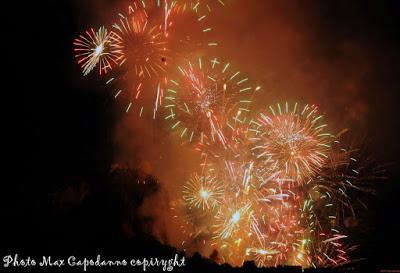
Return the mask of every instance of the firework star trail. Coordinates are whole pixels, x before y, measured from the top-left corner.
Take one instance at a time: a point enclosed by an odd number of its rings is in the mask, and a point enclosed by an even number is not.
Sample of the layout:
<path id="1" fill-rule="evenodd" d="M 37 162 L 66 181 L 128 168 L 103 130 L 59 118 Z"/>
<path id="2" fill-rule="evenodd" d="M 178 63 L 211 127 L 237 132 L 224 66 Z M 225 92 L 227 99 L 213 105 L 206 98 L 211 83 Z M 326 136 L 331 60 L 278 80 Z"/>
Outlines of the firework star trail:
<path id="1" fill-rule="evenodd" d="M 217 250 L 219 261 L 241 266 L 246 260 L 254 260 L 259 267 L 287 264 L 305 267 L 335 266 L 351 262 L 350 253 L 354 248 L 345 227 L 350 220 L 355 218 L 354 193 L 369 192 L 368 186 L 359 181 L 378 174 L 380 168 L 369 168 L 373 174 L 366 174 L 363 158 L 358 158 L 353 150 L 340 142 L 340 135 L 330 132 L 324 110 L 310 101 L 289 103 L 290 95 L 284 103 L 276 103 L 268 92 L 230 62 L 208 53 L 222 45 L 210 35 L 216 26 L 210 26 L 213 14 L 224 11 L 227 1 L 185 0 L 133 1 L 125 10 L 118 13 L 111 26 L 88 30 L 73 42 L 76 60 L 86 76 L 98 66 L 100 78 L 107 73 L 106 85 L 113 93 L 114 98 L 124 98 L 124 113 L 142 117 L 160 131 L 160 143 L 172 143 L 194 153 L 200 163 L 193 169 L 185 171 L 168 168 L 174 177 L 173 194 L 169 207 L 183 237 L 178 247 L 184 250 L 191 248 L 203 254 Z M 261 106 L 266 96 L 273 104 Z"/>

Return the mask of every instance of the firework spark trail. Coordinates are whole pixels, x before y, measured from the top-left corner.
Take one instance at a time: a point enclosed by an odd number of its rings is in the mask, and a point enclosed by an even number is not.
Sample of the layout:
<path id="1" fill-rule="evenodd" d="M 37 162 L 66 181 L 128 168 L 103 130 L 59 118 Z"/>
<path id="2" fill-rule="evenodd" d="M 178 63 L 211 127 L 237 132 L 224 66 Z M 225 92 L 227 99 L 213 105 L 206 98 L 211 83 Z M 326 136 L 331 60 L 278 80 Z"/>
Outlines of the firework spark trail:
<path id="1" fill-rule="evenodd" d="M 91 28 L 74 41 L 75 55 L 86 76 L 98 65 L 100 74 L 112 73 L 106 84 L 115 87 L 115 97 L 124 96 L 129 100 L 125 112 L 134 111 L 140 116 L 151 107 L 153 120 L 162 105 L 165 112 L 165 120 L 184 143 L 190 143 L 201 155 L 201 171 L 191 175 L 182 186 L 180 199 L 171 202 L 171 209 L 184 237 L 180 246 L 185 250 L 192 246 L 195 251 L 206 249 L 218 250 L 220 261 L 241 266 L 245 260 L 254 260 L 259 267 L 289 264 L 313 267 L 344 264 L 350 261 L 348 253 L 355 248 L 348 245 L 348 237 L 343 231 L 343 226 L 350 225 L 356 216 L 353 198 L 354 192 L 369 190 L 363 181 L 368 180 L 367 164 L 356 155 L 356 150 L 343 148 L 338 135 L 334 136 L 326 131 L 327 127 L 316 105 L 277 104 L 251 118 L 250 113 L 254 95 L 262 88 L 252 85 L 247 77 L 219 59 L 200 58 L 178 66 L 179 77 L 172 77 L 168 68 L 183 51 L 176 50 L 184 47 L 189 53 L 198 47 L 212 47 L 218 44 L 207 39 L 195 41 L 191 24 L 175 24 L 181 20 L 193 19 L 199 33 L 206 34 L 212 30 L 205 22 L 213 4 L 225 5 L 222 0 L 168 0 L 142 1 L 134 0 L 127 15 L 120 13 L 110 32 L 103 26 L 97 32 Z M 173 31 L 182 26 L 187 26 L 183 40 Z M 382 175 L 378 168 L 372 168 L 376 174 L 375 178 Z M 364 207 L 363 202 L 357 197 L 357 201 Z"/>
<path id="2" fill-rule="evenodd" d="M 337 147 L 338 139 L 331 134 L 324 131 L 325 125 L 315 106 L 298 107 L 297 102 L 292 108 L 286 102 L 283 106 L 278 104 L 276 109 L 271 107 L 272 116 L 261 113 L 258 119 L 250 120 L 248 129 L 238 128 L 230 136 L 225 138 L 226 143 L 225 147 L 219 142 L 202 142 L 195 148 L 202 152 L 203 160 L 202 167 L 211 170 L 224 189 L 222 200 L 207 218 L 208 224 L 212 223 L 212 230 L 208 232 L 205 243 L 218 250 L 221 260 L 231 264 L 240 265 L 246 260 L 254 260 L 259 267 L 286 264 L 299 265 L 303 267 L 317 267 L 344 264 L 350 261 L 348 253 L 354 249 L 347 244 L 348 236 L 341 232 L 346 217 L 338 217 L 338 213 L 346 207 L 353 217 L 352 201 L 348 192 L 362 188 L 358 184 L 359 168 L 355 167 L 357 161 L 348 150 Z M 288 160 L 284 155 L 290 154 L 291 149 L 305 158 L 297 158 L 298 162 Z M 268 157 L 258 151 L 260 141 L 273 143 L 261 147 L 270 149 Z M 265 137 L 265 132 L 270 132 L 275 130 L 274 134 Z"/>
<path id="3" fill-rule="evenodd" d="M 174 12 L 178 13 L 193 12 L 198 13 L 201 11 L 206 11 L 210 12 L 216 7 L 225 5 L 225 0 L 173 0 L 171 3 L 172 9 L 173 7 Z"/>
<path id="4" fill-rule="evenodd" d="M 264 160 L 265 164 L 275 165 L 280 170 L 284 170 L 283 175 L 287 176 L 299 182 L 301 182 L 317 173 L 324 165 L 327 159 L 327 151 L 332 140 L 332 135 L 324 131 L 326 124 L 320 123 L 323 116 L 318 114 L 317 109 L 314 105 L 305 105 L 302 109 L 297 103 L 291 108 L 287 102 L 283 105 L 277 103 L 277 110 L 270 106 L 271 116 L 261 112 L 257 120 L 252 122 L 254 126 L 253 131 L 256 133 L 253 139 L 255 143 L 253 150 L 257 155 L 257 159 Z"/>
<path id="5" fill-rule="evenodd" d="M 193 206 L 196 208 L 201 208 L 202 210 L 206 210 L 213 209 L 221 203 L 224 189 L 222 185 L 216 178 L 211 175 L 200 176 L 195 173 L 187 182 L 184 186 L 183 192 L 183 200 L 186 202 L 188 206 Z"/>
<path id="6" fill-rule="evenodd" d="M 81 35 L 74 43 L 78 62 L 82 67 L 85 76 L 99 64 L 99 74 L 105 74 L 114 67 L 120 68 L 105 82 L 115 91 L 115 98 L 121 97 L 126 101 L 125 112 L 133 111 L 142 117 L 145 113 L 150 112 L 154 120 L 163 103 L 167 79 L 168 65 L 176 61 L 177 52 L 181 48 L 187 47 L 191 44 L 212 46 L 216 46 L 217 42 L 209 41 L 194 41 L 195 33 L 197 32 L 207 37 L 212 28 L 206 25 L 207 15 L 195 15 L 193 19 L 188 18 L 198 27 L 198 31 L 193 31 L 193 27 L 186 29 L 181 29 L 177 32 L 173 20 L 177 20 L 180 16 L 171 16 L 177 5 L 176 1 L 160 0 L 134 0 L 128 8 L 128 15 L 119 12 L 117 21 L 112 25 L 113 31 L 109 32 L 103 26 L 97 33 L 92 29 L 86 32 L 87 37 Z M 211 114 L 209 122 L 217 127 Z M 223 139 L 221 132 L 217 132 L 218 138 Z M 171 29 L 174 37 L 169 38 Z M 172 57 L 171 48 L 175 49 Z M 185 38 L 179 37 L 181 33 Z"/>
<path id="7" fill-rule="evenodd" d="M 230 63 L 223 63 L 216 59 L 200 58 L 194 62 L 189 62 L 184 66 L 179 66 L 178 69 L 181 79 L 177 80 L 171 79 L 168 86 L 165 99 L 167 101 L 165 105 L 165 120 L 169 121 L 171 125 L 171 129 L 175 130 L 184 142 L 195 142 L 202 141 L 206 138 L 214 141 L 218 141 L 225 147 L 227 140 L 227 128 L 233 132 L 237 126 L 246 122 L 246 117 L 250 110 L 252 93 L 258 89 L 249 85 L 248 78 L 241 76 L 239 71 L 230 70 Z"/>
<path id="8" fill-rule="evenodd" d="M 335 265 L 347 262 L 348 260 L 345 248 L 341 240 L 347 238 L 347 236 L 342 234 L 338 231 L 339 226 L 334 215 L 332 215 L 333 208 L 330 202 L 333 200 L 327 200 L 323 194 L 316 194 L 307 190 L 303 190 L 303 192 L 299 192 L 299 195 L 303 195 L 301 199 L 303 203 L 300 207 L 301 215 L 301 222 L 306 228 L 301 243 L 296 246 L 301 255 L 297 259 L 309 266 L 315 267 L 320 266 Z"/>
<path id="9" fill-rule="evenodd" d="M 187 58 L 190 56 L 194 57 L 198 54 L 206 49 L 211 50 L 218 48 L 218 39 L 214 34 L 214 28 L 210 25 L 209 12 L 204 10 L 203 8 L 197 9 L 204 6 L 200 2 L 196 2 L 194 12 L 181 12 L 187 9 L 182 9 L 182 7 L 188 5 L 184 5 L 182 1 L 174 1 L 170 2 L 168 13 L 168 18 L 169 36 L 171 39 L 171 48 L 174 53 L 174 65 L 179 65 L 182 59 Z"/>
<path id="10" fill-rule="evenodd" d="M 83 70 L 83 74 L 86 76 L 99 64 L 99 75 L 105 74 L 115 66 L 120 64 L 123 54 L 120 48 L 122 42 L 121 38 L 114 31 L 109 31 L 104 27 L 100 27 L 96 33 L 93 28 L 85 32 L 85 35 L 81 35 L 73 41 L 75 56 L 77 59 L 78 64 L 80 64 Z"/>
<path id="11" fill-rule="evenodd" d="M 165 39 L 165 35 L 163 31 L 162 25 L 149 26 L 149 21 L 133 14 L 127 17 L 119 13 L 119 21 L 112 26 L 118 34 L 123 38 L 123 45 L 121 45 L 121 49 L 124 53 L 121 63 L 130 62 L 128 65 L 129 69 L 133 69 L 137 77 L 157 77 L 166 72 L 165 66 L 163 58 L 165 58 L 167 41 Z"/>
<path id="12" fill-rule="evenodd" d="M 141 117 L 148 113 L 154 120 L 163 102 L 165 88 L 165 84 L 167 80 L 167 68 L 170 58 L 168 44 L 169 44 L 167 24 L 168 24 L 168 15 L 170 11 L 166 5 L 166 1 L 158 3 L 139 1 L 135 1 L 128 9 L 128 15 L 118 13 L 118 20 L 111 26 L 121 39 L 119 49 L 122 53 L 120 65 L 120 69 L 111 77 L 105 82 L 115 91 L 115 98 L 122 97 L 127 101 L 126 112 L 132 111 Z"/>
<path id="13" fill-rule="evenodd" d="M 192 29 L 182 29 L 178 32 L 175 31 L 176 27 L 172 22 L 178 18 L 172 16 L 173 4 L 166 0 L 157 0 L 155 1 L 134 1 L 129 8 L 129 12 L 127 16 L 122 13 L 118 13 L 118 20 L 113 24 L 113 28 L 120 38 L 121 43 L 118 45 L 118 49 L 122 56 L 120 56 L 120 71 L 108 80 L 106 84 L 112 84 L 116 98 L 121 96 L 127 100 L 126 112 L 135 111 L 140 117 L 147 111 L 151 110 L 152 118 L 155 119 L 160 107 L 162 106 L 164 99 L 168 72 L 168 65 L 175 62 L 177 55 L 177 50 L 189 46 L 186 44 L 194 44 L 199 45 L 204 43 L 210 46 L 214 46 L 218 43 L 209 41 L 195 42 L 192 36 L 195 36 Z M 194 25 L 198 26 L 198 32 L 207 37 L 212 28 L 205 25 L 207 16 L 195 15 Z M 210 112 L 209 117 L 210 126 L 219 127 L 215 122 L 215 118 Z M 216 129 L 216 135 L 219 139 L 223 139 L 223 134 Z M 117 78 L 123 78 L 122 82 L 115 84 Z M 178 33 L 184 35 L 185 39 L 179 38 Z M 174 37 L 170 37 L 171 29 Z M 170 54 L 173 48 L 174 53 Z"/>
<path id="14" fill-rule="evenodd" d="M 275 238 L 272 242 L 277 246 L 283 246 L 288 245 L 280 239 L 288 237 L 277 231 L 285 227 L 285 229 L 294 226 L 292 218 L 286 215 L 283 219 L 285 219 L 286 223 L 282 222 L 280 218 L 286 210 L 286 206 L 276 201 L 283 201 L 289 194 L 277 194 L 275 188 L 279 183 L 270 186 L 273 193 L 265 194 L 264 199 L 274 203 L 267 206 L 260 199 L 257 195 L 260 190 L 256 188 L 261 184 L 257 181 L 257 177 L 253 172 L 254 162 L 242 162 L 235 161 L 235 157 L 228 160 L 224 159 L 226 168 L 222 170 L 225 183 L 224 186 L 225 190 L 224 192 L 225 202 L 219 205 L 219 209 L 217 215 L 215 215 L 215 228 L 212 245 L 219 248 L 219 250 L 227 253 L 221 258 L 225 261 L 235 264 L 240 264 L 245 259 L 249 246 L 255 242 L 264 243 L 266 238 Z M 211 158 L 210 166 L 219 159 Z M 285 250 L 275 250 L 280 253 Z M 263 186 L 265 193 L 267 187 Z"/>

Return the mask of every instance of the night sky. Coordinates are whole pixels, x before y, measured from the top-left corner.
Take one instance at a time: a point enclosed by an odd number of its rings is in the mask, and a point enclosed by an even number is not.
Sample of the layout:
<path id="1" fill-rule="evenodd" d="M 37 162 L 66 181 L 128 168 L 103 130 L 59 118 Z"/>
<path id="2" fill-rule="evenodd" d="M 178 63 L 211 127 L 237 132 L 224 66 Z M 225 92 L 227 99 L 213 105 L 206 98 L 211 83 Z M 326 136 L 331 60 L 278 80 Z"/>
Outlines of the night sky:
<path id="1" fill-rule="evenodd" d="M 188 158 L 166 146 L 170 140 L 160 141 L 163 136 L 154 136 L 155 129 L 142 121 L 132 124 L 136 120 L 127 115 L 101 80 L 93 74 L 84 78 L 74 58 L 72 42 L 76 35 L 91 26 L 97 27 L 110 21 L 122 5 L 120 1 L 80 0 L 36 1 L 2 9 L 6 20 L 2 34 L 3 94 L 12 98 L 2 100 L 6 110 L 3 116 L 10 128 L 2 131 L 10 139 L 3 144 L 7 149 L 1 189 L 2 227 L 0 253 L 13 253 L 17 251 L 26 255 L 67 254 L 74 252 L 90 254 L 99 251 L 113 255 L 126 255 L 139 252 L 139 248 L 148 253 L 157 242 L 149 235 L 144 235 L 154 223 L 160 224 L 157 212 L 142 218 L 137 212 L 148 195 L 157 200 L 171 175 L 169 170 L 179 167 L 176 163 L 166 163 L 176 153 L 178 162 Z M 399 1 L 307 1 L 227 0 L 228 4 L 223 8 L 214 11 L 211 21 L 220 40 L 220 48 L 214 54 L 231 60 L 263 87 L 266 93 L 259 105 L 281 101 L 286 99 L 316 103 L 324 110 L 334 131 L 349 128 L 352 136 L 366 144 L 367 153 L 386 169 L 385 179 L 376 181 L 376 194 L 367 197 L 369 208 L 361 214 L 362 220 L 352 241 L 361 243 L 356 258 L 366 258 L 366 263 L 381 268 L 400 267 L 400 236 L 399 203 L 400 183 L 399 148 L 400 130 L 399 113 L 400 37 L 399 33 L 400 5 Z M 118 172 L 109 172 L 116 166 L 124 166 L 137 170 L 143 170 L 151 174 L 149 185 L 144 188 L 129 185 Z M 163 237 L 163 242 L 171 241 L 171 231 L 156 230 L 157 238 Z M 128 174 L 136 178 L 145 176 L 139 171 Z M 158 161 L 158 153 L 163 154 L 164 160 Z"/>

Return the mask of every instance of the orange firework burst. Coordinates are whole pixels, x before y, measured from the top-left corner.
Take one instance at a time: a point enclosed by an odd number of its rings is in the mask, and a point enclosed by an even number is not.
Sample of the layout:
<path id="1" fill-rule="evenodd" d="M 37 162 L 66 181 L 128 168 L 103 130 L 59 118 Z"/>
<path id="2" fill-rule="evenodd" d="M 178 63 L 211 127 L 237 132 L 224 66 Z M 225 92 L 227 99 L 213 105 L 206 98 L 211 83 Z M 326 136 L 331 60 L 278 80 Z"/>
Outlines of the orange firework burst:
<path id="1" fill-rule="evenodd" d="M 137 77 L 152 77 L 159 78 L 166 72 L 167 46 L 166 34 L 162 24 L 151 25 L 147 17 L 145 10 L 141 9 L 136 9 L 127 16 L 120 14 L 119 21 L 114 24 L 113 27 L 120 37 L 122 37 L 122 41 L 121 50 L 124 54 L 121 61 L 121 65 L 126 62 L 129 70 L 133 70 Z"/>
<path id="2" fill-rule="evenodd" d="M 230 70 L 230 63 L 223 63 L 216 58 L 212 59 L 203 58 L 199 58 L 196 62 L 188 62 L 187 65 L 178 67 L 181 78 L 178 80 L 171 79 L 168 86 L 165 105 L 166 113 L 165 119 L 170 122 L 172 129 L 176 131 L 184 142 L 202 141 L 205 137 L 220 142 L 223 146 L 227 142 L 224 130 L 228 129 L 232 131 L 237 126 L 246 122 L 246 117 L 250 109 L 251 99 L 254 91 L 260 88 L 250 86 L 247 78 L 241 75 L 240 71 Z"/>
<path id="3" fill-rule="evenodd" d="M 164 25 L 164 21 L 157 16 L 149 17 L 147 9 L 151 7 L 154 14 L 162 14 L 163 8 L 161 7 L 147 5 L 143 2 L 135 2 L 129 9 L 129 15 L 119 14 L 119 20 L 112 26 L 121 39 L 120 49 L 123 54 L 121 61 L 121 68 L 116 74 L 107 81 L 107 84 L 113 87 L 116 98 L 121 96 L 128 100 L 125 112 L 134 111 L 138 116 L 142 116 L 145 112 L 150 113 L 154 119 L 158 110 L 162 103 L 167 72 L 168 57 L 168 34 Z M 153 11 L 159 9 L 159 13 Z"/>
<path id="4" fill-rule="evenodd" d="M 296 102 L 291 108 L 287 102 L 283 105 L 277 103 L 277 108 L 268 107 L 272 114 L 260 113 L 257 119 L 251 121 L 252 130 L 255 134 L 253 140 L 255 144 L 252 149 L 258 159 L 270 168 L 276 169 L 281 171 L 281 176 L 292 179 L 300 183 L 316 174 L 324 165 L 328 157 L 327 154 L 333 136 L 329 133 L 325 132 L 326 124 L 322 123 L 323 116 L 318 113 L 318 108 L 314 105 L 307 105 L 300 107 Z"/>

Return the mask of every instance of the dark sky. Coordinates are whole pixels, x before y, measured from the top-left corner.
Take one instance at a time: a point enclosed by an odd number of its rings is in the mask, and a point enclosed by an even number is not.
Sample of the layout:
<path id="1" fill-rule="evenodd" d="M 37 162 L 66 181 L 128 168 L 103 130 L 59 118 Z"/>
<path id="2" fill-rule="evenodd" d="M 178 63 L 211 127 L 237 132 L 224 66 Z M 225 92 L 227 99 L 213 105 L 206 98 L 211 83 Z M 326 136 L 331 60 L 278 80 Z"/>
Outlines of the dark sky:
<path id="1" fill-rule="evenodd" d="M 121 128 L 122 113 L 100 80 L 93 76 L 83 78 L 73 56 L 72 43 L 75 36 L 89 26 L 98 26 L 104 17 L 107 23 L 120 5 L 118 1 L 72 1 L 60 0 L 36 2 L 2 9 L 6 20 L 3 30 L 2 68 L 6 70 L 2 83 L 3 94 L 11 95 L 11 99 L 4 99 L 6 123 L 12 126 L 4 132 L 11 140 L 5 143 L 11 153 L 5 157 L 5 176 L 1 180 L 7 233 L 2 233 L 2 239 L 7 239 L 6 247 L 35 251 L 38 235 L 44 238 L 43 251 L 56 248 L 56 241 L 74 248 L 74 244 L 93 244 L 98 236 L 108 238 L 101 241 L 101 247 L 106 247 L 118 234 L 106 221 L 119 221 L 111 217 L 114 208 L 105 191 L 109 190 L 106 177 L 112 164 L 127 157 L 141 158 L 136 143 L 141 143 L 140 139 L 115 138 L 115 128 Z M 228 6 L 216 11 L 210 19 L 220 40 L 221 47 L 215 54 L 231 60 L 263 86 L 266 94 L 260 105 L 289 99 L 317 103 L 325 112 L 334 131 L 347 127 L 355 137 L 363 139 L 369 144 L 368 152 L 380 163 L 387 163 L 387 179 L 377 185 L 377 195 L 370 198 L 372 207 L 368 211 L 369 224 L 362 233 L 364 245 L 362 253 L 374 264 L 382 267 L 400 265 L 400 226 L 398 218 L 400 207 L 398 200 L 400 168 L 398 160 L 400 131 L 398 103 L 400 96 L 398 79 L 400 74 L 400 38 L 399 33 L 400 5 L 399 1 L 300 1 L 232 0 Z M 89 191 L 89 205 L 66 212 L 55 211 L 54 197 L 66 191 L 72 191 L 73 198 L 84 198 Z M 115 151 L 126 151 L 120 154 Z"/>

